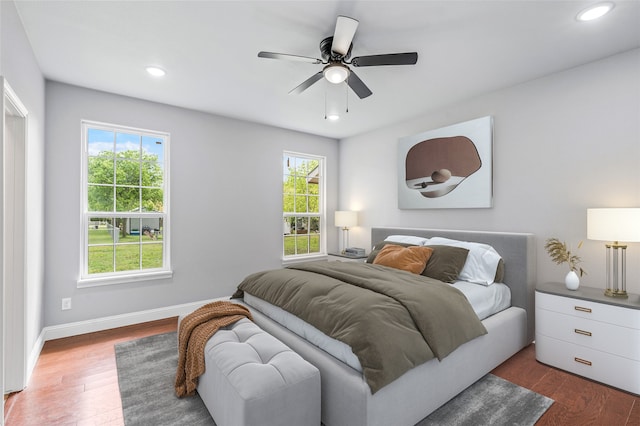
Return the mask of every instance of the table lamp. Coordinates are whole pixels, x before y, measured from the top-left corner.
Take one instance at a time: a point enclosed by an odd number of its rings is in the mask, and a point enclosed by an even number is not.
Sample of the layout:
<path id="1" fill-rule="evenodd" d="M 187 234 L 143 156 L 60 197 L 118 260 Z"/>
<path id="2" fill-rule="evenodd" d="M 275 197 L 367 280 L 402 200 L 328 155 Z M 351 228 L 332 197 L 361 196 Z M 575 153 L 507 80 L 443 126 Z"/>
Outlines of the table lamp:
<path id="1" fill-rule="evenodd" d="M 605 296 L 624 298 L 628 297 L 626 290 L 626 253 L 627 245 L 620 242 L 640 242 L 640 208 L 588 208 L 587 213 L 587 239 L 594 240 L 610 241 L 606 245 L 606 287 Z"/>
<path id="2" fill-rule="evenodd" d="M 349 228 L 357 225 L 357 211 L 335 211 L 335 226 L 342 227 L 343 241 L 343 245 L 341 253 L 345 255 L 345 250 L 349 244 L 349 235 L 348 237 Z"/>

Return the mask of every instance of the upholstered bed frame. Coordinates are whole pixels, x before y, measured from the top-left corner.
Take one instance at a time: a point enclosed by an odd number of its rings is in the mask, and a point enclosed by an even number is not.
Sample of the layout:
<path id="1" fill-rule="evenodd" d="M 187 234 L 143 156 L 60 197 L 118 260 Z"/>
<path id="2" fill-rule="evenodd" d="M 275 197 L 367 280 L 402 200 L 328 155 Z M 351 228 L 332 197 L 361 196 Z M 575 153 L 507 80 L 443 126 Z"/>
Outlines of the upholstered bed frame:
<path id="1" fill-rule="evenodd" d="M 534 340 L 535 243 L 533 234 L 397 228 L 372 228 L 372 244 L 383 240 L 389 235 L 411 235 L 427 237 L 437 236 L 460 240 L 478 242 L 491 245 L 501 254 L 505 263 L 505 283 L 511 288 L 513 306 L 482 321 L 489 333 L 463 345 L 441 361 L 434 359 L 413 369 L 372 395 L 361 374 L 336 359 L 253 309 L 254 320 L 261 328 L 279 339 L 320 370 L 321 375 L 322 411 L 322 421 L 327 426 L 414 425 L 422 419 Z"/>

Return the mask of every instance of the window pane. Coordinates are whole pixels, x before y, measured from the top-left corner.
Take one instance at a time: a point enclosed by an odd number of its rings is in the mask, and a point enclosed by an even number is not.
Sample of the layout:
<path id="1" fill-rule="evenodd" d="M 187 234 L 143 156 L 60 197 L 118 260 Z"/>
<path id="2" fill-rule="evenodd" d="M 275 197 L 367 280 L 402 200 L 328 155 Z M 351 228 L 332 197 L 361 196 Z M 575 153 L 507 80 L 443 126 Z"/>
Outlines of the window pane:
<path id="1" fill-rule="evenodd" d="M 151 136 L 142 136 L 142 150 L 143 160 L 148 161 L 153 161 L 161 163 L 164 163 L 164 142 L 163 138 L 159 137 Z"/>
<path id="2" fill-rule="evenodd" d="M 284 195 L 283 198 L 283 212 L 294 212 L 294 203 L 295 197 L 292 195 Z"/>
<path id="3" fill-rule="evenodd" d="M 142 162 L 140 166 L 141 180 L 141 185 L 143 186 L 161 188 L 163 187 L 163 179 L 164 169 L 160 163 L 152 162 Z"/>
<path id="4" fill-rule="evenodd" d="M 116 184 L 121 185 L 140 185 L 140 161 L 124 160 L 120 160 L 119 158 L 116 162 Z"/>
<path id="5" fill-rule="evenodd" d="M 320 191 L 318 182 L 315 182 L 312 181 L 308 182 L 308 193 L 311 194 L 315 195 L 319 195 L 319 191 Z"/>
<path id="6" fill-rule="evenodd" d="M 162 241 L 162 235 L 160 231 L 161 229 L 160 222 L 160 218 L 142 218 L 142 230 L 141 241 L 145 242 Z"/>
<path id="7" fill-rule="evenodd" d="M 117 271 L 140 270 L 140 247 L 138 244 L 124 245 L 119 245 L 114 246 L 116 247 L 115 252 L 116 261 L 115 270 Z"/>
<path id="8" fill-rule="evenodd" d="M 284 175 L 283 184 L 283 194 L 290 194 L 295 192 L 295 178 L 291 175 Z"/>
<path id="9" fill-rule="evenodd" d="M 296 158 L 296 173 L 301 176 L 306 176 L 306 175 L 308 171 L 308 167 L 307 165 L 309 160 L 302 158 Z"/>
<path id="10" fill-rule="evenodd" d="M 295 245 L 295 236 L 291 235 L 286 235 L 284 238 L 284 255 L 287 256 L 294 255 L 296 254 Z"/>
<path id="11" fill-rule="evenodd" d="M 291 234 L 294 227 L 295 219 L 291 217 L 287 217 L 283 218 L 283 234 L 286 235 Z"/>
<path id="12" fill-rule="evenodd" d="M 116 143 L 115 147 L 116 153 L 120 154 L 128 151 L 133 153 L 126 154 L 127 158 L 140 158 L 141 138 L 139 135 L 123 133 L 116 133 Z"/>
<path id="13" fill-rule="evenodd" d="M 137 218 L 123 218 L 124 226 L 124 230 L 125 230 L 123 239 L 121 239 L 121 242 L 136 242 L 136 243 L 140 241 L 141 229 L 141 219 Z"/>
<path id="14" fill-rule="evenodd" d="M 163 263 L 163 245 L 158 243 L 154 243 L 150 244 L 142 244 L 142 269 L 161 268 Z"/>
<path id="15" fill-rule="evenodd" d="M 295 231 L 296 229 L 296 234 L 305 234 L 307 233 L 309 229 L 309 225 L 308 218 L 297 218 L 296 220 L 296 224 Z"/>
<path id="16" fill-rule="evenodd" d="M 128 212 L 135 211 L 139 211 L 140 207 L 140 188 L 124 187 L 116 187 L 116 211 L 124 211 Z"/>
<path id="17" fill-rule="evenodd" d="M 113 184 L 114 168 L 113 157 L 101 155 L 101 156 L 88 158 L 88 182 L 90 183 Z"/>
<path id="18" fill-rule="evenodd" d="M 309 226 L 310 232 L 315 233 L 321 232 L 320 231 L 320 217 L 310 217 L 309 220 Z"/>
<path id="19" fill-rule="evenodd" d="M 309 252 L 309 238 L 306 234 L 302 236 L 296 236 L 296 254 L 308 254 Z"/>
<path id="20" fill-rule="evenodd" d="M 304 213 L 307 212 L 307 199 L 308 197 L 298 195 L 295 199 L 295 211 L 300 213 Z"/>
<path id="21" fill-rule="evenodd" d="M 309 196 L 308 199 L 308 211 L 314 213 L 319 213 L 319 197 L 315 196 Z"/>
<path id="22" fill-rule="evenodd" d="M 90 245 L 97 244 L 114 244 L 114 237 L 116 238 L 115 243 L 119 237 L 118 228 L 114 229 L 112 223 L 112 219 L 98 218 L 89 218 L 88 241 Z"/>
<path id="23" fill-rule="evenodd" d="M 113 257 L 113 245 L 109 245 L 107 246 L 92 246 L 88 247 L 88 273 L 92 274 L 99 273 L 114 272 Z"/>
<path id="24" fill-rule="evenodd" d="M 309 252 L 312 253 L 319 253 L 320 251 L 320 235 L 318 234 L 310 234 L 309 239 Z"/>
<path id="25" fill-rule="evenodd" d="M 308 192 L 307 185 L 307 181 L 305 177 L 298 177 L 294 180 L 296 180 L 295 185 L 295 193 L 298 194 L 307 194 Z"/>
<path id="26" fill-rule="evenodd" d="M 142 203 L 143 211 L 150 212 L 164 212 L 163 201 L 164 191 L 161 189 L 146 188 L 142 188 Z"/>
<path id="27" fill-rule="evenodd" d="M 287 155 L 284 155 L 283 160 L 283 175 L 290 174 L 292 174 L 294 169 L 295 169 L 295 158 Z"/>
<path id="28" fill-rule="evenodd" d="M 88 129 L 87 136 L 87 151 L 89 156 L 94 156 L 103 155 L 113 157 L 114 147 L 114 133 L 115 132 L 97 129 Z"/>
<path id="29" fill-rule="evenodd" d="M 89 185 L 87 189 L 88 203 L 88 211 L 95 212 L 106 212 L 113 211 L 113 186 L 103 186 Z"/>

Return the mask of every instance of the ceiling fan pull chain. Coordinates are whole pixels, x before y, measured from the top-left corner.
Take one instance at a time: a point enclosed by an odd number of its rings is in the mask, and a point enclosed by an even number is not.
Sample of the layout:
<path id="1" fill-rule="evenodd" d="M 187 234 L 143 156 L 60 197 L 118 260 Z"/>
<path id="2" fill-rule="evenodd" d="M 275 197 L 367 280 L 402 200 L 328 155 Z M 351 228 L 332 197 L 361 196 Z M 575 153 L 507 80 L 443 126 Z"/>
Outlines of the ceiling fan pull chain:
<path id="1" fill-rule="evenodd" d="M 327 86 L 325 83 L 324 100 L 324 118 L 326 121 L 328 117 L 327 116 Z"/>
<path id="2" fill-rule="evenodd" d="M 346 107 L 346 108 L 345 112 L 348 113 L 349 111 L 349 95 L 348 84 L 346 81 L 344 85 L 345 89 L 345 95 L 346 103 L 345 101 Z M 347 80 L 348 82 L 348 79 Z"/>

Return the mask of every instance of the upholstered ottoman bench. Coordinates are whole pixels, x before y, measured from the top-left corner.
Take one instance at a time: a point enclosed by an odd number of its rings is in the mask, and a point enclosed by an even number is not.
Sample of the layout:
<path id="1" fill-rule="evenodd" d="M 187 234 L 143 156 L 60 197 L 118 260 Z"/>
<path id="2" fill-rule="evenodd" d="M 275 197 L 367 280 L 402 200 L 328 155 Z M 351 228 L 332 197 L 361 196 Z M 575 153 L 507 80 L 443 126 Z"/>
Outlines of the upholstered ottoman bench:
<path id="1" fill-rule="evenodd" d="M 227 327 L 218 330 L 207 343 L 205 349 L 206 372 L 199 378 L 197 390 L 202 399 L 218 426 L 300 426 L 309 425 L 318 426 L 321 422 L 321 396 L 320 375 L 318 369 L 306 361 L 277 339 L 264 331 L 251 321 L 245 318 Z"/>

